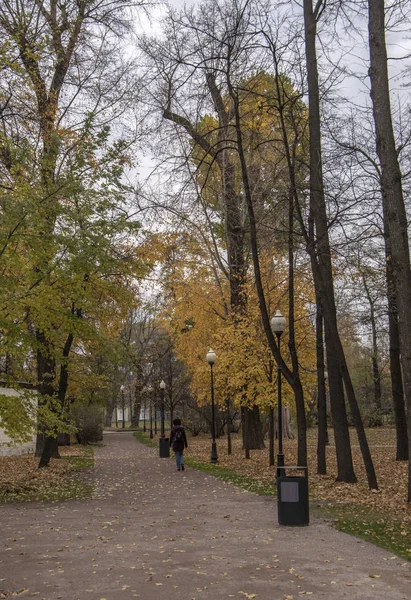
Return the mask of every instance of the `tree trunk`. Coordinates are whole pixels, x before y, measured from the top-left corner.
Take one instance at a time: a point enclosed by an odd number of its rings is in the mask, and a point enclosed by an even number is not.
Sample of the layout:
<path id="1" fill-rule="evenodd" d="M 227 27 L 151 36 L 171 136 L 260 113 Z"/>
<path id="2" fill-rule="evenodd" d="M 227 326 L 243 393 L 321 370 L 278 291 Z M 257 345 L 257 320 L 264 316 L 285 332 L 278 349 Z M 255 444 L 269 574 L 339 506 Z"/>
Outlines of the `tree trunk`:
<path id="1" fill-rule="evenodd" d="M 105 427 L 111 427 L 112 423 L 112 419 L 113 415 L 114 407 L 110 407 L 112 408 L 107 408 L 105 414 Z"/>
<path id="2" fill-rule="evenodd" d="M 396 428 L 396 460 L 408 460 L 409 455 L 408 448 L 407 420 L 405 406 L 401 365 L 397 302 L 394 281 L 391 246 L 386 223 L 384 217 L 384 229 L 386 260 L 386 272 L 389 328 L 389 349 L 391 386 Z"/>
<path id="3" fill-rule="evenodd" d="M 305 41 L 309 100 L 310 164 L 310 210 L 316 235 L 315 240 L 316 244 L 309 247 L 315 285 L 321 298 L 324 322 L 328 372 L 329 378 L 331 409 L 335 438 L 338 474 L 337 481 L 352 482 L 356 481 L 353 465 L 340 363 L 339 347 L 335 340 L 339 337 L 337 325 L 332 266 L 322 169 L 322 153 L 318 70 L 316 48 L 316 16 L 313 10 L 312 0 L 304 0 Z"/>
<path id="4" fill-rule="evenodd" d="M 39 348 L 37 352 L 37 378 L 38 382 L 37 389 L 39 393 L 39 403 L 47 403 L 49 398 L 55 396 L 54 384 L 56 373 L 56 365 L 53 351 L 49 348 L 45 334 L 37 330 L 36 337 Z M 37 435 L 36 446 L 36 456 L 40 456 L 39 468 L 48 465 L 51 457 L 60 458 L 58 451 L 57 438 L 46 435 L 44 432 Z"/>
<path id="5" fill-rule="evenodd" d="M 316 352 L 317 374 L 317 410 L 318 428 L 317 451 L 317 474 L 327 474 L 326 463 L 326 447 L 328 439 L 327 424 L 326 390 L 325 379 L 325 365 L 324 354 L 323 331 L 323 320 L 321 302 L 317 295 L 316 320 Z"/>
<path id="6" fill-rule="evenodd" d="M 274 412 L 274 408 L 270 408 L 269 411 L 269 466 L 274 466 L 275 462 L 274 445 L 275 429 Z"/>
<path id="7" fill-rule="evenodd" d="M 246 448 L 250 449 L 265 449 L 264 439 L 263 424 L 261 420 L 260 411 L 258 406 L 254 406 L 250 409 L 246 408 L 247 433 L 245 437 L 246 442 Z"/>
<path id="8" fill-rule="evenodd" d="M 230 405 L 230 401 L 229 397 L 226 397 L 225 404 L 226 404 L 227 426 L 227 454 L 230 455 L 232 454 L 232 450 L 231 429 L 231 424 Z"/>
<path id="9" fill-rule="evenodd" d="M 139 428 L 140 417 L 141 407 L 141 400 L 139 400 L 135 398 L 134 401 L 132 410 L 131 427 L 135 428 Z"/>
<path id="10" fill-rule="evenodd" d="M 368 484 L 370 489 L 378 489 L 377 480 L 371 454 L 366 436 L 364 427 L 351 379 L 348 370 L 342 348 L 341 346 L 341 353 L 344 359 L 341 365 L 342 375 L 346 392 L 347 398 L 354 423 L 362 455 L 367 476 Z"/>
<path id="11" fill-rule="evenodd" d="M 39 463 L 38 468 L 41 468 L 49 465 L 50 460 L 53 456 L 55 452 L 57 444 L 57 439 L 50 436 L 46 436 L 44 445 Z"/>
<path id="12" fill-rule="evenodd" d="M 381 379 L 378 361 L 378 351 L 377 330 L 375 314 L 375 308 L 374 306 L 375 302 L 372 298 L 366 279 L 364 272 L 362 276 L 367 299 L 370 307 L 370 318 L 372 334 L 372 368 L 374 391 L 374 405 L 373 426 L 382 426 L 381 386 Z"/>
<path id="13" fill-rule="evenodd" d="M 389 335 L 390 347 L 389 351 L 390 359 L 391 383 L 392 395 L 394 410 L 396 430 L 396 460 L 408 460 L 409 456 L 408 449 L 407 419 L 406 414 L 404 398 L 399 346 L 399 333 L 398 322 L 396 314 L 389 310 Z"/>
<path id="14" fill-rule="evenodd" d="M 135 428 L 139 426 L 140 417 L 142 401 L 141 400 L 141 396 L 143 392 L 142 390 L 142 386 L 137 382 L 134 387 L 134 400 L 132 414 L 131 423 L 131 427 Z"/>
<path id="15" fill-rule="evenodd" d="M 383 214 L 391 247 L 393 276 L 396 295 L 399 323 L 399 334 L 404 392 L 407 409 L 407 428 L 409 456 L 411 439 L 411 276 L 407 221 L 402 186 L 402 176 L 398 159 L 392 122 L 385 34 L 385 0 L 368 0 L 369 16 L 369 31 L 371 96 L 376 133 L 376 148 L 381 167 L 381 179 Z M 408 489 L 407 500 L 411 503 L 411 461 L 409 461 L 408 472 Z"/>
<path id="16" fill-rule="evenodd" d="M 317 15 L 313 10 L 312 0 L 304 0 L 305 37 L 309 101 L 310 163 L 310 205 L 314 222 L 316 247 L 311 247 L 311 253 L 314 278 L 320 294 L 324 320 L 328 371 L 329 377 L 331 405 L 335 437 L 338 471 L 337 480 L 348 482 L 356 481 L 353 464 L 345 404 L 343 381 L 354 421 L 366 471 L 369 486 L 372 490 L 377 488 L 376 476 L 361 416 L 348 370 L 338 330 L 333 281 L 333 274 L 322 168 L 322 148 L 317 56 L 316 51 Z M 316 11 L 321 11 L 323 4 L 317 3 Z M 314 258 L 314 250 L 317 254 L 318 266 Z"/>
<path id="17" fill-rule="evenodd" d="M 249 431 L 249 419 L 250 411 L 245 407 L 244 406 L 242 411 L 243 421 L 243 433 L 244 451 L 244 455 L 245 459 L 250 459 L 250 447 L 249 442 L 250 438 Z"/>
<path id="18" fill-rule="evenodd" d="M 295 336 L 295 297 L 294 264 L 294 197 L 291 185 L 290 187 L 289 200 L 288 245 L 288 283 L 289 317 L 288 322 L 289 336 L 289 340 L 288 344 L 290 353 L 293 377 L 293 389 L 296 407 L 297 433 L 297 464 L 300 466 L 307 466 L 307 438 L 306 409 L 304 399 L 304 394 L 299 373 L 299 365 L 296 341 Z"/>

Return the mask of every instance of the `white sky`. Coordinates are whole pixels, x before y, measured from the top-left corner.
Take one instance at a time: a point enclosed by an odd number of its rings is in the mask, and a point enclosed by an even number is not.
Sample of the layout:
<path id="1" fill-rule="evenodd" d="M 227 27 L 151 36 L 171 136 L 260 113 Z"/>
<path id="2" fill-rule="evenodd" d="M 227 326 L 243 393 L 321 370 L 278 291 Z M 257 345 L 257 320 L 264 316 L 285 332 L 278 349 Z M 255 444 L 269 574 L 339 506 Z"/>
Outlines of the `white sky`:
<path id="1" fill-rule="evenodd" d="M 361 83 L 358 78 L 346 76 L 339 86 L 340 92 L 352 101 L 362 105 L 369 102 L 369 81 L 366 75 L 368 67 L 367 25 L 364 19 L 363 26 L 364 30 L 363 39 L 358 35 L 356 44 L 352 39 L 346 38 L 347 46 L 351 48 L 349 54 L 345 54 L 344 59 L 348 71 L 362 72 L 364 77 Z M 160 22 L 164 14 L 164 6 L 168 5 L 177 9 L 199 3 L 202 0 L 165 0 L 163 6 L 152 11 L 150 22 L 146 17 L 142 18 L 138 29 L 145 33 L 155 35 L 160 29 Z M 393 103 L 397 103 L 397 98 L 400 97 L 409 103 L 410 89 L 409 82 L 404 82 L 404 77 L 398 78 L 399 71 L 405 69 L 404 61 L 390 60 L 389 65 L 391 77 L 391 87 Z M 397 58 L 411 53 L 411 35 L 405 27 L 401 33 L 387 33 L 387 45 L 390 56 Z M 138 170 L 140 175 L 140 179 L 145 179 L 151 171 L 154 163 L 150 156 L 140 157 Z M 303 20 L 302 8 L 295 2 L 290 5 L 296 15 L 300 12 Z M 343 52 L 342 47 L 335 53 Z M 411 70 L 411 62 L 409 58 L 408 62 Z M 358 27 L 362 25 L 357 22 Z"/>

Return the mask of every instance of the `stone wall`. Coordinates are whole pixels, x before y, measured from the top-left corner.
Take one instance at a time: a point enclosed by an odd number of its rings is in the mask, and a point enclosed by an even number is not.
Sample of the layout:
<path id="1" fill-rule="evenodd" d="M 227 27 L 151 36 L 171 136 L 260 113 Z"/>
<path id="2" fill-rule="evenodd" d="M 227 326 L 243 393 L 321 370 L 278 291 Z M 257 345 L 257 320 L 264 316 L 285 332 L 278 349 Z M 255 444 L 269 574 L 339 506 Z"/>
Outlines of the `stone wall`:
<path id="1" fill-rule="evenodd" d="M 36 440 L 36 433 L 33 431 L 32 437 L 27 443 L 8 445 L 11 440 L 5 433 L 3 429 L 0 426 L 0 456 L 11 456 L 27 454 L 32 454 L 35 452 Z M 9 388 L 0 387 L 0 394 L 10 396 L 17 396 L 21 393 L 16 390 Z M 33 391 L 33 403 L 37 404 L 37 399 Z"/>

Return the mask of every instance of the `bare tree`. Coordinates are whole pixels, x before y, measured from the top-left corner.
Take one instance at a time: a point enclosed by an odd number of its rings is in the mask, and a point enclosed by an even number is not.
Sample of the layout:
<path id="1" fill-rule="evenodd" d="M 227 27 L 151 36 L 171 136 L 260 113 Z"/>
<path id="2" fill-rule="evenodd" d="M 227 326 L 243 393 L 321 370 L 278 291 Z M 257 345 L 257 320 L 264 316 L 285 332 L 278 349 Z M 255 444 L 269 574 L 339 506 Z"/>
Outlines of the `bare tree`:
<path id="1" fill-rule="evenodd" d="M 311 257 L 314 279 L 318 292 L 318 298 L 323 308 L 328 374 L 330 387 L 331 407 L 335 436 L 338 471 L 337 480 L 352 482 L 356 480 L 353 466 L 344 395 L 344 385 L 354 421 L 366 469 L 369 487 L 377 489 L 377 482 L 372 460 L 352 382 L 349 374 L 338 330 L 333 282 L 333 277 L 322 167 L 322 153 L 319 80 L 316 48 L 317 22 L 325 8 L 325 2 L 318 0 L 314 9 L 312 0 L 303 0 L 305 31 L 305 39 L 309 105 L 310 151 L 310 214 L 308 248 Z"/>
<path id="2" fill-rule="evenodd" d="M 392 272 L 397 304 L 399 323 L 399 338 L 401 354 L 401 361 L 407 412 L 408 445 L 411 443 L 411 314 L 409 309 L 411 301 L 411 268 L 408 237 L 408 225 L 402 187 L 402 175 L 399 163 L 392 121 L 385 29 L 385 13 L 386 9 L 384 0 L 373 0 L 368 2 L 370 66 L 371 95 L 376 134 L 376 148 L 381 168 L 381 185 L 384 222 L 389 239 L 392 261 Z M 410 461 L 408 484 L 408 502 L 411 502 L 411 463 Z"/>

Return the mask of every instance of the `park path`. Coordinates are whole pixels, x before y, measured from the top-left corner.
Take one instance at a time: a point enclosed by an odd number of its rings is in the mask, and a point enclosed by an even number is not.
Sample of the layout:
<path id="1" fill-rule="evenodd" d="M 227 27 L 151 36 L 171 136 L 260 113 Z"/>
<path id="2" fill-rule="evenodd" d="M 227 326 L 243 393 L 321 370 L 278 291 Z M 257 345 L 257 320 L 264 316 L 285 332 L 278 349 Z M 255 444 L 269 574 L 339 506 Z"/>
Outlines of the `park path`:
<path id="1" fill-rule="evenodd" d="M 94 478 L 97 491 L 92 499 L 60 503 L 4 505 L 0 507 L 0 597 L 35 598 L 41 600 L 130 600 L 136 598 L 144 600 L 226 600 L 230 599 L 281 600 L 312 599 L 411 600 L 411 564 L 383 550 L 336 531 L 320 520 L 302 528 L 279 527 L 277 523 L 275 499 L 257 496 L 191 468 L 176 473 L 173 459 L 158 459 L 158 452 L 139 443 L 127 432 L 105 434 L 103 446 L 96 449 Z"/>

